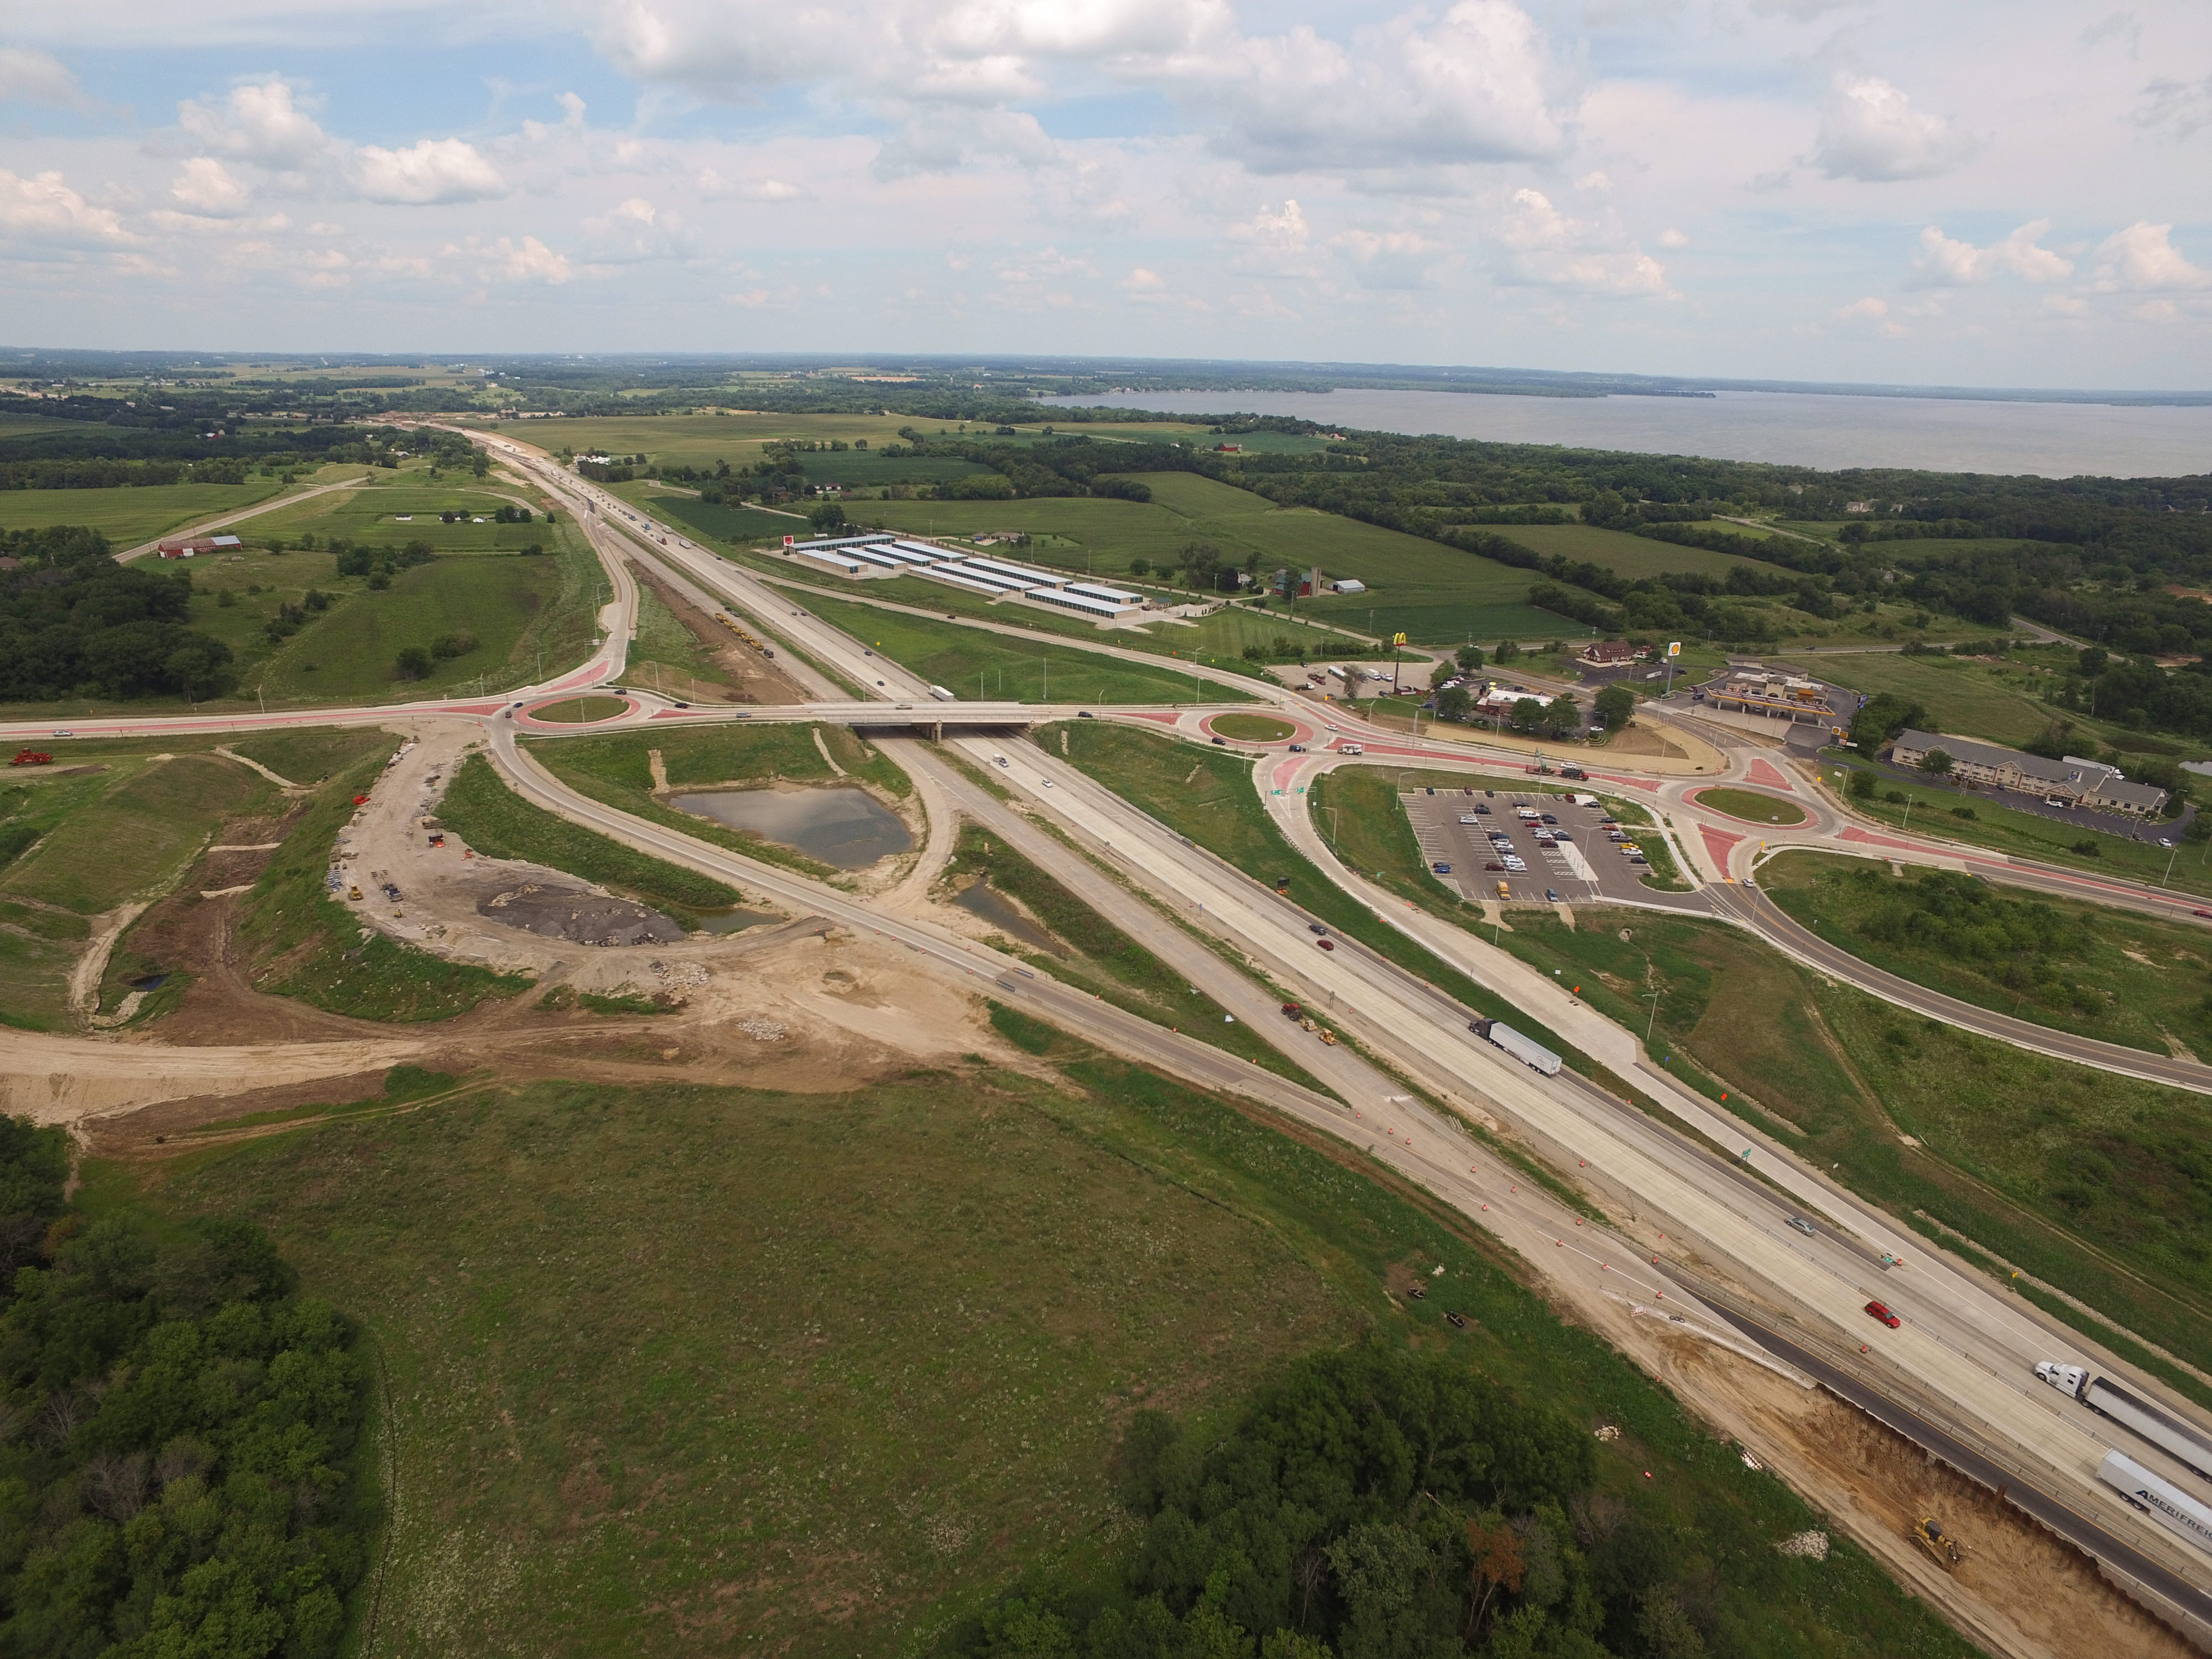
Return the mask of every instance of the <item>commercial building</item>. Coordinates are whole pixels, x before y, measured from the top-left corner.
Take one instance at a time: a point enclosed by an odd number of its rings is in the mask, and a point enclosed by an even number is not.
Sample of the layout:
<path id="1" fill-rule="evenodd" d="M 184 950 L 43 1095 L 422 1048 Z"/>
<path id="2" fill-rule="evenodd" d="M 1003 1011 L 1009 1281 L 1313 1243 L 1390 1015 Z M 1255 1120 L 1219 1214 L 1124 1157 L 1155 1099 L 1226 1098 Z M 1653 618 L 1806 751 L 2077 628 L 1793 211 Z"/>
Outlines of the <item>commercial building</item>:
<path id="1" fill-rule="evenodd" d="M 1595 668 L 1611 668 L 1622 666 L 1633 661 L 1644 653 L 1627 641 L 1594 641 L 1584 647 L 1577 659 L 1583 665 Z"/>
<path id="2" fill-rule="evenodd" d="M 234 550 L 242 547 L 241 538 L 234 535 L 223 535 L 164 540 L 157 544 L 157 556 L 162 559 L 188 559 L 198 556 Z"/>
<path id="3" fill-rule="evenodd" d="M 1907 728 L 1895 740 L 1889 753 L 1893 765 L 1921 769 L 1929 755 L 1940 750 L 1952 760 L 1949 776 L 1977 787 L 2017 791 L 2092 809 L 2143 816 L 2163 808 L 2168 792 L 2153 786 L 2127 782 L 2117 767 L 2075 756 L 2056 760 L 1972 739 Z"/>
<path id="4" fill-rule="evenodd" d="M 784 552 L 808 565 L 850 580 L 912 574 L 993 599 L 1032 603 L 1109 622 L 1146 609 L 1143 595 L 981 554 L 965 554 L 884 532 L 859 535 L 805 541 L 787 538 Z"/>

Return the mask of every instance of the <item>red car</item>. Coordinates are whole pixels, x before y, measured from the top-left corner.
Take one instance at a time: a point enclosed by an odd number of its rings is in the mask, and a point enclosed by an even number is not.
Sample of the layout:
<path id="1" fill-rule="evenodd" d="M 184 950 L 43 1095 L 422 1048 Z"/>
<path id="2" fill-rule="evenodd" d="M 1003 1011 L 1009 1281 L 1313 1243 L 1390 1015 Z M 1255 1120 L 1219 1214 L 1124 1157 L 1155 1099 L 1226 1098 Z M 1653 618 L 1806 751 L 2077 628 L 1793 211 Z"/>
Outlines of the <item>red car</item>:
<path id="1" fill-rule="evenodd" d="M 2198 908 L 2191 912 L 2192 915 L 2201 919 L 2212 920 L 2212 910 Z"/>
<path id="2" fill-rule="evenodd" d="M 1333 951 L 1334 948 L 1334 941 L 1326 938 L 1316 939 L 1316 943 L 1320 948 L 1325 951 Z"/>
<path id="3" fill-rule="evenodd" d="M 1901 1319 L 1884 1304 L 1879 1301 L 1871 1301 L 1864 1306 L 1867 1313 L 1893 1329 L 1901 1327 Z"/>

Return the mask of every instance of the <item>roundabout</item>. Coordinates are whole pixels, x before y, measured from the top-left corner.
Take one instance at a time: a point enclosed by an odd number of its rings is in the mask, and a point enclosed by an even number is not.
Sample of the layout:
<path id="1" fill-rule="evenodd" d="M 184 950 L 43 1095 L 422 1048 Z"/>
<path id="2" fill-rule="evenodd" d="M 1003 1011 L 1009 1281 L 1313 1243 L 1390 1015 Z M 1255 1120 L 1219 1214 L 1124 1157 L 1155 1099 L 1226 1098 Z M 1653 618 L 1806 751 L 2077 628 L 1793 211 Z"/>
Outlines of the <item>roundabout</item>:
<path id="1" fill-rule="evenodd" d="M 1731 786 L 1713 786 L 1693 791 L 1687 799 L 1701 810 L 1735 821 L 1766 827 L 1794 828 L 1808 823 L 1812 816 L 1799 802 L 1761 791 Z"/>
<path id="2" fill-rule="evenodd" d="M 593 726 L 616 720 L 633 712 L 639 706 L 625 696 L 600 694 L 589 694 L 582 696 L 568 696 L 537 703 L 517 712 L 517 720 L 534 724 L 570 726 Z"/>

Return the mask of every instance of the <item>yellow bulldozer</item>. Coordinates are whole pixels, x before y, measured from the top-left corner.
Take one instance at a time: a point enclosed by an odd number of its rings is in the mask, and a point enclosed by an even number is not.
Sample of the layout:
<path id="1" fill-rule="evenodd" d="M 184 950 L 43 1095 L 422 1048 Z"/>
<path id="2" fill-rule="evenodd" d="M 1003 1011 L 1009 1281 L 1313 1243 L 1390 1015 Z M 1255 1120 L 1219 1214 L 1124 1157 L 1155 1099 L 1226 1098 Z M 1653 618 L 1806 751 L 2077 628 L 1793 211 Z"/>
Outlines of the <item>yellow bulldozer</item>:
<path id="1" fill-rule="evenodd" d="M 1919 1542 L 1947 1571 L 1953 1571 L 1964 1559 L 1965 1552 L 1957 1540 L 1947 1533 L 1941 1523 L 1932 1517 L 1923 1516 L 1919 1519 L 1914 1534 Z"/>

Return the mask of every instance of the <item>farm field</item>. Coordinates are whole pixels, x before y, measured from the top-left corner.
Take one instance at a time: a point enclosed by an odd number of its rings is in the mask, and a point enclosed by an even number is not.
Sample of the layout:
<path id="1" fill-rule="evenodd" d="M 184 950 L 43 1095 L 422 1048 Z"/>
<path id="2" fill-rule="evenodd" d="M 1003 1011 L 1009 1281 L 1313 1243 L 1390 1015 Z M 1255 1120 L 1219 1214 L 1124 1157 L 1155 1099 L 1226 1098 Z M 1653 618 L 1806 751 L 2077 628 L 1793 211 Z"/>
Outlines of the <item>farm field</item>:
<path id="1" fill-rule="evenodd" d="M 1025 702 L 1085 701 L 1109 703 L 1175 702 L 1193 701 L 1197 683 L 1176 674 L 1166 662 L 1156 668 L 1038 641 L 1035 645 L 985 631 L 817 597 L 810 607 L 817 616 L 922 677 L 965 699 L 1009 698 Z M 1205 698 L 1237 700 L 1241 693 L 1208 682 L 1201 688 Z"/>
<path id="2" fill-rule="evenodd" d="M 575 453 L 647 454 L 657 462 L 710 468 L 725 459 L 734 466 L 757 460 L 763 446 L 779 438 L 820 441 L 866 440 L 872 448 L 900 441 L 898 428 L 909 424 L 934 431 L 934 425 L 910 416 L 854 414 L 821 415 L 737 412 L 727 415 L 611 416 L 472 423 L 556 453 L 564 447 Z"/>
<path id="3" fill-rule="evenodd" d="M 1203 1435 L 1293 1356 L 1367 1340 L 1443 1354 L 1571 1415 L 1623 1425 L 1595 1457 L 1607 1506 L 1704 1564 L 1701 1594 L 1743 1650 L 1781 1659 L 1966 1658 L 1971 1648 L 1842 1540 L 1821 1564 L 1784 1559 L 1773 1543 L 1820 1521 L 1772 1475 L 1753 1471 L 1613 1352 L 1555 1316 L 1467 1240 L 1361 1175 L 1201 1097 L 1008 1016 L 1006 1040 L 1033 1054 L 1024 1072 L 976 1058 L 954 1070 L 804 1097 L 720 1087 L 489 1083 L 416 1111 L 329 1122 L 169 1163 L 153 1182 L 108 1168 L 170 1215 L 240 1214 L 267 1226 L 309 1290 L 362 1320 L 380 1364 L 399 1501 L 380 1607 L 379 1653 L 749 1653 L 764 1644 L 805 1659 L 927 1652 L 983 1601 L 1042 1577 L 1103 1585 L 1135 1542 L 1114 1500 L 1115 1449 L 1139 1404 L 1170 1410 Z M 1467 1329 L 1386 1287 L 1440 1266 Z M 838 1157 L 821 1156 L 824 1116 L 840 1126 Z"/>
<path id="4" fill-rule="evenodd" d="M 73 489 L 0 489 L 0 530 L 34 529 L 58 525 L 82 525 L 100 531 L 120 550 L 210 517 L 250 506 L 274 495 L 283 488 L 277 478 L 256 477 L 240 485 L 204 483 Z"/>
<path id="5" fill-rule="evenodd" d="M 1768 568 L 1759 561 L 1586 525 L 1479 526 L 1547 556 L 1555 555 L 1571 562 L 1587 562 L 1606 567 L 1628 580 L 1675 572 L 1698 572 L 1721 578 L 1739 564 Z M 1713 528 L 1749 534 L 1742 526 L 1723 524 Z"/>
<path id="6" fill-rule="evenodd" d="M 702 538 L 744 544 L 764 543 L 778 544 L 785 534 L 805 538 L 814 533 L 805 518 L 750 507 L 705 502 L 689 492 L 634 483 L 606 488 L 665 522 L 684 525 Z"/>
<path id="7" fill-rule="evenodd" d="M 1806 970 L 1744 933 L 1715 922 L 1578 906 L 1572 928 L 1549 912 L 1515 913 L 1500 944 L 1540 971 L 1574 974 L 1587 1003 L 1624 1024 L 1648 1017 L 1650 992 L 1662 993 L 1650 1052 L 1738 1115 L 1781 1134 L 1839 1180 L 1948 1248 L 1929 1216 L 1986 1250 L 2057 1286 L 2198 1367 L 2212 1366 L 2212 1267 L 2197 1245 L 2201 1217 L 2212 1203 L 2212 1134 L 2198 1097 L 2045 1058 L 1922 1019 Z M 2212 1392 L 2173 1366 L 2143 1352 L 2135 1357 L 2204 1401 Z M 2075 1323 L 2085 1316 L 2038 1292 L 2047 1310 Z"/>
<path id="8" fill-rule="evenodd" d="M 1847 689 L 1867 693 L 1891 692 L 1925 705 L 1933 729 L 2014 746 L 2041 735 L 2057 717 L 2083 724 L 2077 714 L 2037 702 L 2027 692 L 2040 678 L 2019 666 L 1999 666 L 1976 659 L 1871 653 L 1805 659 L 1795 665 Z"/>

